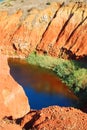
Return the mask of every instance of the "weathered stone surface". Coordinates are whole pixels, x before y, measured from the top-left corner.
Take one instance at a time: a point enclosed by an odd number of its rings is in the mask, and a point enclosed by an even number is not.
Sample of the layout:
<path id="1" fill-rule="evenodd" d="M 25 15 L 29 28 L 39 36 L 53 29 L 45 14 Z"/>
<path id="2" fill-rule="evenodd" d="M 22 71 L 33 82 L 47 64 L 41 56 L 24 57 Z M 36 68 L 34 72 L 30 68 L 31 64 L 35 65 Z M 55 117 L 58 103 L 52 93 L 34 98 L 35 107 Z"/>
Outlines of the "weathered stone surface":
<path id="1" fill-rule="evenodd" d="M 6 117 L 11 116 L 13 117 L 11 118 L 20 118 L 30 111 L 30 107 L 29 106 L 27 97 L 26 97 L 22 87 L 18 84 L 16 83 L 18 82 L 14 81 L 15 80 L 11 77 L 9 68 L 7 62 L 7 58 L 5 56 L 1 55 L 0 56 L 0 121 L 3 117 L 8 116 Z"/>
<path id="2" fill-rule="evenodd" d="M 20 19 L 22 15 L 22 11 L 20 10 L 17 11 L 17 12 L 12 15 L 9 15 L 5 12 L 1 12 L 1 13 L 3 17 L 0 17 L 0 50 L 3 54 L 4 53 L 8 55 L 12 53 L 15 53 L 11 51 L 14 51 L 13 45 L 11 39 L 12 41 L 12 38 L 17 29 L 19 28 L 20 24 Z"/>
<path id="3" fill-rule="evenodd" d="M 42 38 L 44 33 L 47 28 L 49 23 L 50 23 L 54 16 L 60 5 L 59 5 L 55 2 L 53 3 L 47 8 L 43 10 L 31 10 L 29 15 L 25 20 L 15 36 L 14 37 L 12 43 L 13 41 L 15 48 L 16 46 L 16 49 L 21 51 L 23 53 L 28 55 L 29 53 L 30 55 L 30 52 L 34 51 L 35 48 Z"/>
<path id="4" fill-rule="evenodd" d="M 56 16 L 52 21 L 42 40 L 40 44 L 38 45 L 37 50 L 48 53 L 49 54 L 53 56 L 59 56 L 62 48 L 64 48 L 68 50 L 72 51 L 73 55 L 74 53 L 78 56 L 86 55 L 86 49 L 81 46 L 87 45 L 85 44 L 87 40 L 86 39 L 87 35 L 86 30 L 87 32 L 87 12 L 86 7 L 83 6 L 85 5 L 81 5 L 74 3 L 72 3 L 64 7 L 63 5 L 58 11 Z M 79 51 L 79 54 L 78 51 L 77 53 L 78 49 Z M 84 50 L 82 51 L 80 51 L 80 50 Z M 83 39 L 85 40 L 82 40 Z"/>
<path id="5" fill-rule="evenodd" d="M 40 44 L 39 45 L 42 50 L 43 51 L 44 51 L 51 54 L 51 55 L 55 55 L 57 56 L 56 52 L 57 53 L 59 53 L 59 50 L 62 48 L 60 47 L 65 44 L 64 43 L 60 42 L 61 43 L 59 44 L 58 42 L 57 44 L 58 40 L 60 40 L 61 37 L 65 27 L 67 26 L 68 22 L 65 21 L 69 20 L 72 16 L 71 13 L 72 13 L 71 11 L 74 5 L 72 3 L 72 6 L 65 6 L 67 7 L 61 6 L 57 13 L 55 18 L 52 20 L 51 24 L 45 34 Z M 63 35 L 65 36 L 63 37 L 67 37 L 68 36 Z M 64 39 L 64 41 L 63 42 L 65 42 L 65 38 Z M 70 31 L 69 29 L 68 31 Z M 62 44 L 61 46 L 60 44 L 61 44 Z"/>
<path id="6" fill-rule="evenodd" d="M 2 120 L 0 123 L 0 130 L 22 130 L 22 129 L 19 125 L 6 122 Z"/>
<path id="7" fill-rule="evenodd" d="M 32 31 L 33 27 L 33 23 L 35 19 L 36 15 L 37 16 L 39 12 L 40 11 L 36 9 L 32 9 L 27 17 L 23 22 L 20 27 L 19 27 L 14 35 L 13 40 L 12 38 L 12 42 L 14 46 L 17 51 L 17 53 L 19 56 L 21 52 L 21 55 L 25 55 L 29 53 L 29 41 L 30 35 Z"/>
<path id="8" fill-rule="evenodd" d="M 5 124 L 2 126 L 0 126 L 0 130 L 22 130 L 22 128 L 18 125 L 14 124 L 16 125 L 12 124 Z"/>
<path id="9" fill-rule="evenodd" d="M 65 5 L 64 3 L 59 4 L 55 2 L 48 4 L 44 9 L 39 9 L 33 8 L 28 10 L 27 8 L 26 13 L 27 11 L 26 15 L 25 12 L 22 8 L 15 13 L 9 15 L 7 12 L 3 11 L 0 12 L 0 49 L 1 53 L 7 54 L 11 56 L 19 57 L 20 56 L 24 57 L 29 55 L 31 52 L 36 50 L 38 52 L 44 53 L 52 56 L 56 56 L 57 57 L 62 56 L 63 52 L 65 53 L 65 51 L 70 52 L 77 57 L 82 57 L 87 54 L 87 4 L 78 2 L 76 4 L 75 2 L 71 3 Z M 70 55 L 69 53 L 66 54 Z"/>
<path id="10" fill-rule="evenodd" d="M 87 114 L 82 112 L 79 110 L 73 108 L 69 108 L 54 106 L 50 106 L 52 107 L 44 108 L 41 110 L 34 112 L 36 111 L 33 111 L 24 117 L 24 118 L 21 123 L 21 126 L 27 129 L 31 128 L 33 129 L 40 130 L 44 129 L 47 130 L 72 130 L 70 129 L 75 130 L 86 130 L 87 128 Z"/>

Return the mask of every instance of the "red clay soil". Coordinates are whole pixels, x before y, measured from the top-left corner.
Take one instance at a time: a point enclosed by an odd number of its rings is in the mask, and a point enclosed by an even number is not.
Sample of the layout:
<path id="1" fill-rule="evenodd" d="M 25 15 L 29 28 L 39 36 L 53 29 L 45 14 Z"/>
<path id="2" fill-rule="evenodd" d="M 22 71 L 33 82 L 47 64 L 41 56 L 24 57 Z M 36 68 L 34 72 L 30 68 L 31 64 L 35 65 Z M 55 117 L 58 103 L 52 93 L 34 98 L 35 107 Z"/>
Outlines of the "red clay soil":
<path id="1" fill-rule="evenodd" d="M 87 114 L 82 112 L 82 111 L 69 107 L 69 108 L 62 107 L 56 106 L 51 106 L 49 107 L 41 109 L 43 110 L 36 111 L 32 111 L 23 118 L 21 122 L 21 126 L 25 128 L 27 130 L 30 128 L 32 128 L 32 130 L 87 130 Z"/>
<path id="2" fill-rule="evenodd" d="M 31 111 L 21 119 L 15 120 L 10 119 L 8 118 L 4 118 L 4 119 L 0 121 L 0 130 L 87 130 L 87 113 L 81 112 L 83 111 L 70 107 L 65 108 L 67 107 L 51 106 L 50 107 L 44 108 L 41 110 L 37 110 L 39 111 L 35 110 Z"/>

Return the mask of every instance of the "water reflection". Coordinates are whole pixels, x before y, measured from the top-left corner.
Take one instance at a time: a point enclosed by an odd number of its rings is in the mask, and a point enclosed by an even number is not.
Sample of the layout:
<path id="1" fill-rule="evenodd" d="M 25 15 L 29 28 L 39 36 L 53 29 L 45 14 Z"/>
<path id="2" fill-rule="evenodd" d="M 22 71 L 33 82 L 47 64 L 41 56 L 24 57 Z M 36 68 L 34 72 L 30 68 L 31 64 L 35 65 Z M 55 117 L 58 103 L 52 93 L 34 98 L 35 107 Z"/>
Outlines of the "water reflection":
<path id="1" fill-rule="evenodd" d="M 11 69 L 10 72 L 11 74 L 18 83 L 22 85 L 26 93 L 29 98 L 29 101 L 32 109 L 40 109 L 44 107 L 46 107 L 50 105 L 70 106 L 74 106 L 78 101 L 77 97 L 70 91 L 66 85 L 62 83 L 54 73 L 46 69 L 39 68 L 39 67 L 27 64 L 24 60 L 14 59 L 9 59 L 9 64 Z"/>

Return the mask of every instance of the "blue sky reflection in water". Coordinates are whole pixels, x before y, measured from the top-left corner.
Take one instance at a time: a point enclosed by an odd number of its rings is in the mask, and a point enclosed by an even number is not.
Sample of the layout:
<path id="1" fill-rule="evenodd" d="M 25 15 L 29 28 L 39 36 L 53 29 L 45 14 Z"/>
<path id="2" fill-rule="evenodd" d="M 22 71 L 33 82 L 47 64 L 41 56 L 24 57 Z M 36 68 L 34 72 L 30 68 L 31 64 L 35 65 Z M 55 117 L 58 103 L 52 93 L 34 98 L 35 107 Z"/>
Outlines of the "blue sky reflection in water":
<path id="1" fill-rule="evenodd" d="M 41 109 L 41 108 L 53 105 L 66 106 L 72 106 L 76 105 L 78 101 L 76 96 L 68 89 L 68 87 L 61 83 L 61 82 L 55 74 L 48 70 L 44 69 L 41 68 L 36 66 L 30 65 L 24 61 L 22 60 L 13 59 L 9 59 L 10 71 L 11 74 L 18 83 L 23 86 L 24 89 L 27 96 L 28 96 L 31 109 Z"/>

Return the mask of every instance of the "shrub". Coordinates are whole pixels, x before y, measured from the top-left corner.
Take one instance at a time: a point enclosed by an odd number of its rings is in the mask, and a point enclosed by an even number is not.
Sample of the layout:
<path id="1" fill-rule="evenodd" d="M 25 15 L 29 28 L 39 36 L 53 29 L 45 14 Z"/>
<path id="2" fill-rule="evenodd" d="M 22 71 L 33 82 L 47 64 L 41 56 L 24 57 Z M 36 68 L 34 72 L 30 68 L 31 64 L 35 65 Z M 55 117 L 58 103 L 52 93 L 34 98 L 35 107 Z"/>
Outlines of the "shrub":
<path id="1" fill-rule="evenodd" d="M 45 56 L 43 55 L 39 55 L 34 52 L 31 54 L 30 54 L 27 60 L 29 63 L 40 66 L 41 67 L 47 68 L 48 69 L 52 69 L 56 64 L 57 66 L 57 59 L 46 55 Z"/>
<path id="2" fill-rule="evenodd" d="M 86 89 L 87 87 L 87 69 L 83 68 L 82 68 L 79 66 L 75 64 L 74 65 L 74 61 L 63 61 L 63 62 L 59 64 L 55 67 L 53 69 L 54 72 L 60 77 L 62 81 L 68 85 L 75 93 L 77 93 L 81 90 L 79 89 Z"/>
<path id="3" fill-rule="evenodd" d="M 45 68 L 50 69 L 56 73 L 58 77 L 63 81 L 61 82 L 68 84 L 66 85 L 70 87 L 70 90 L 71 88 L 74 92 L 74 93 L 78 94 L 80 91 L 85 90 L 86 90 L 87 86 L 87 70 L 85 67 L 84 69 L 84 64 L 82 64 L 82 63 L 75 60 L 65 60 L 60 58 L 56 59 L 58 58 L 54 58 L 50 56 L 44 55 L 46 56 L 42 55 L 39 55 L 34 52 L 31 54 L 30 55 L 27 60 L 29 63 L 40 66 L 40 67 L 44 67 Z"/>

